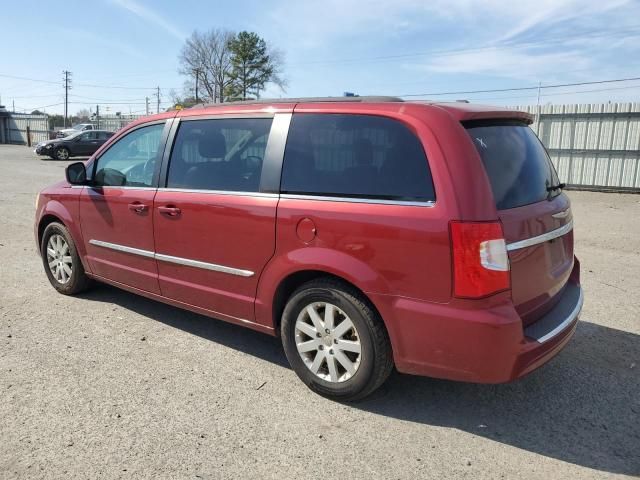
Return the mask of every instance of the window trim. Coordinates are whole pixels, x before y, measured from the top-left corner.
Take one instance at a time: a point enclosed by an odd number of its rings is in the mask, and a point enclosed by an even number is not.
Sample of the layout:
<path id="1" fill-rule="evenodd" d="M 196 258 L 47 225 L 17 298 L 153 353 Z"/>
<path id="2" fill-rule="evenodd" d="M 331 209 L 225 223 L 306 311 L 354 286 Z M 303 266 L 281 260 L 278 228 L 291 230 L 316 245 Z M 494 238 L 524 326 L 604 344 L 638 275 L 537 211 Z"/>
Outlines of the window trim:
<path id="1" fill-rule="evenodd" d="M 105 188 L 154 189 L 158 189 L 158 180 L 161 166 L 166 148 L 169 131 L 173 122 L 173 118 L 166 118 L 140 124 L 121 133 L 121 135 L 114 135 L 107 139 L 107 142 L 111 141 L 106 149 L 97 156 L 92 159 L 91 174 L 89 187 L 98 189 Z M 158 151 L 162 150 L 162 155 L 158 154 L 158 159 L 155 166 L 151 185 L 142 187 L 132 186 L 107 186 L 95 185 L 94 181 L 98 163 L 101 157 L 107 153 L 116 143 L 130 134 L 142 128 L 159 124 L 164 124 L 158 148 Z"/>
<path id="2" fill-rule="evenodd" d="M 159 176 L 158 189 L 164 191 L 190 193 L 218 194 L 244 196 L 272 196 L 263 194 L 279 194 L 279 187 L 280 171 L 277 172 L 277 181 L 274 188 L 274 170 L 281 164 L 291 113 L 257 112 L 259 113 L 203 115 L 175 118 L 169 132 L 162 160 L 162 164 Z M 266 144 L 262 167 L 259 187 L 258 191 L 238 191 L 207 189 L 197 189 L 168 187 L 168 178 L 171 156 L 175 147 L 179 129 L 182 122 L 214 120 L 230 120 L 254 119 L 271 119 L 272 121 Z M 281 134 L 284 127 L 285 141 L 280 145 L 278 138 Z M 282 119 L 283 115 L 289 119 Z M 280 159 L 276 158 L 280 155 Z"/>
<path id="3" fill-rule="evenodd" d="M 371 198 L 339 196 L 329 196 L 317 194 L 297 194 L 281 193 L 280 198 L 285 199 L 304 200 L 327 201 L 349 203 L 358 203 L 382 205 L 410 206 L 421 207 L 434 207 L 437 202 L 434 200 L 411 201 L 405 200 L 398 200 L 378 198 Z"/>
<path id="4" fill-rule="evenodd" d="M 421 199 L 408 197 L 387 195 L 361 195 L 355 194 L 351 195 L 342 193 L 312 192 L 299 192 L 284 190 L 282 188 L 282 176 L 284 169 L 284 156 L 285 152 L 283 148 L 279 166 L 280 172 L 279 192 L 282 198 L 295 199 L 318 200 L 344 202 L 392 205 L 419 206 L 434 207 L 437 201 L 436 187 L 430 162 L 424 143 L 415 130 L 413 126 L 399 118 L 382 114 L 372 113 L 350 112 L 294 112 L 291 116 L 284 141 L 285 148 L 290 130 L 294 115 L 304 116 L 311 115 L 336 115 L 349 116 L 372 117 L 381 118 L 399 123 L 411 133 L 419 144 L 424 155 L 431 180 L 433 195 L 433 199 Z"/>

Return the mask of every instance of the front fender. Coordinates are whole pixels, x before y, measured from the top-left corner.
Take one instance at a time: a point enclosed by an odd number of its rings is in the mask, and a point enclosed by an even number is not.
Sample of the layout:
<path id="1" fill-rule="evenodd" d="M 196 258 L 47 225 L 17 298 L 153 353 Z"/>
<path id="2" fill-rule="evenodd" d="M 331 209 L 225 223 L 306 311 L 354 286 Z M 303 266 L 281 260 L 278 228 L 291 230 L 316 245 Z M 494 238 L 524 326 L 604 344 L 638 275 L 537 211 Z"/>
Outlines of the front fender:
<path id="1" fill-rule="evenodd" d="M 306 246 L 289 252 L 285 255 L 276 255 L 266 266 L 262 273 L 258 284 L 255 307 L 256 321 L 261 324 L 274 328 L 277 321 L 273 316 L 273 303 L 277 289 L 282 282 L 289 276 L 302 271 L 320 271 L 342 278 L 357 287 L 365 293 L 390 294 L 389 286 L 385 279 L 371 268 L 368 264 L 345 253 L 327 248 Z"/>
<path id="2" fill-rule="evenodd" d="M 79 195 L 72 198 L 51 198 L 44 201 L 39 209 L 37 216 L 38 220 L 36 227 L 36 235 L 39 233 L 41 223 L 49 216 L 53 216 L 63 223 L 70 233 L 74 242 L 85 271 L 91 272 L 88 262 L 86 260 L 86 250 L 79 222 Z"/>

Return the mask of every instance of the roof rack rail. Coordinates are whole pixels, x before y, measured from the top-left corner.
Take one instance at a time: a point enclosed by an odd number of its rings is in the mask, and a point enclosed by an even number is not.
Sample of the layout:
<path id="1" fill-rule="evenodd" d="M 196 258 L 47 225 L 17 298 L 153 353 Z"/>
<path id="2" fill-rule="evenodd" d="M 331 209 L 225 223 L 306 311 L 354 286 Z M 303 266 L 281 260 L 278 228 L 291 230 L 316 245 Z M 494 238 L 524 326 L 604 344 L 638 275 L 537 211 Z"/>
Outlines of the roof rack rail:
<path id="1" fill-rule="evenodd" d="M 202 108 L 217 106 L 240 105 L 263 104 L 292 103 L 310 103 L 333 102 L 405 102 L 402 98 L 390 96 L 343 96 L 341 97 L 310 97 L 288 98 L 266 99 L 232 101 L 228 102 L 199 104 L 191 107 L 191 109 Z"/>

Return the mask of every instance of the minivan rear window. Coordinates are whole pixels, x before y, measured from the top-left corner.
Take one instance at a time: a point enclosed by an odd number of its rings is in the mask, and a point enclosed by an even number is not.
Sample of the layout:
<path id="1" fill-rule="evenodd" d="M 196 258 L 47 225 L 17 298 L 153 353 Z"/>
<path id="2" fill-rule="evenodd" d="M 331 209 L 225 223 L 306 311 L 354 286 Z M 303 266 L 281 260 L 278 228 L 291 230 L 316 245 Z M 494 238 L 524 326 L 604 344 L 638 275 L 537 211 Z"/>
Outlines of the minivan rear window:
<path id="1" fill-rule="evenodd" d="M 513 208 L 538 202 L 559 194 L 560 190 L 547 190 L 551 187 L 557 186 L 559 182 L 555 169 L 544 147 L 533 131 L 524 123 L 474 123 L 466 124 L 467 131 L 479 153 L 490 181 L 497 209 L 501 210 Z"/>
<path id="2" fill-rule="evenodd" d="M 434 189 L 427 159 L 421 142 L 405 125 L 396 120 L 379 116 L 351 114 L 293 114 L 287 139 L 281 183 L 282 193 L 341 197 L 381 199 L 407 201 L 435 201 Z"/>

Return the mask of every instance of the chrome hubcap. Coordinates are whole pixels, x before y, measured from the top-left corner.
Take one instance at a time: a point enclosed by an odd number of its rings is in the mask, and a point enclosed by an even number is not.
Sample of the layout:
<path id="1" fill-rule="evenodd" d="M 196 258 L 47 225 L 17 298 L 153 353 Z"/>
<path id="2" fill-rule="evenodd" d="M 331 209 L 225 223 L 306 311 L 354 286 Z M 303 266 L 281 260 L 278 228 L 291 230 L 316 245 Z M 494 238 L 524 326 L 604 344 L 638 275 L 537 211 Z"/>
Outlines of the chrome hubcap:
<path id="1" fill-rule="evenodd" d="M 295 326 L 295 340 L 298 352 L 307 367 L 318 377 L 329 382 L 342 382 L 347 380 L 355 374 L 361 362 L 361 342 L 357 331 L 353 323 L 345 313 L 335 305 L 325 302 L 314 302 L 305 307 L 298 316 Z"/>
<path id="2" fill-rule="evenodd" d="M 58 151 L 57 155 L 58 159 L 62 160 L 66 160 L 68 157 L 68 153 L 66 149 L 62 149 Z"/>
<path id="3" fill-rule="evenodd" d="M 69 282 L 72 274 L 73 266 L 68 244 L 63 236 L 59 234 L 54 234 L 49 239 L 47 243 L 47 260 L 50 271 L 58 283 L 65 284 Z"/>

